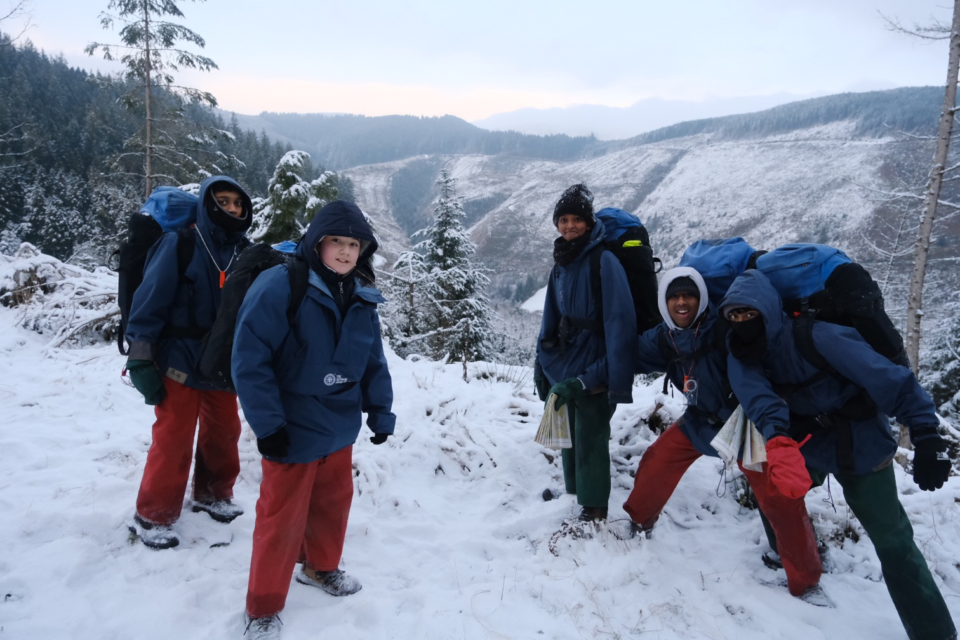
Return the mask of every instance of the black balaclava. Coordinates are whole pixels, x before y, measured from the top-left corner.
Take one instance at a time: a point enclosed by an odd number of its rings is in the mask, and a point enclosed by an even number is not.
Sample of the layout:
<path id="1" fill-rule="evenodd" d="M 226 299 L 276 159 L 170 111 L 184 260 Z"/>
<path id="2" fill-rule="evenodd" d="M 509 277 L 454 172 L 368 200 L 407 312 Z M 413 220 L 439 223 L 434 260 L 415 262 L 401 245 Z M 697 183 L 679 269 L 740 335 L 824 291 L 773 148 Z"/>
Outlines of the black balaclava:
<path id="1" fill-rule="evenodd" d="M 249 197 L 234 185 L 226 182 L 214 182 L 207 190 L 204 203 L 211 221 L 216 225 L 229 233 L 245 233 L 249 228 L 252 221 L 252 208 Z M 243 214 L 242 218 L 236 218 L 228 213 L 216 203 L 215 192 L 226 191 L 240 194 L 243 202 Z"/>
<path id="2" fill-rule="evenodd" d="M 767 346 L 766 341 L 764 318 L 761 314 L 756 317 L 742 322 L 729 321 L 730 329 L 732 333 L 730 343 L 731 352 L 737 359 L 760 359 L 765 355 Z"/>

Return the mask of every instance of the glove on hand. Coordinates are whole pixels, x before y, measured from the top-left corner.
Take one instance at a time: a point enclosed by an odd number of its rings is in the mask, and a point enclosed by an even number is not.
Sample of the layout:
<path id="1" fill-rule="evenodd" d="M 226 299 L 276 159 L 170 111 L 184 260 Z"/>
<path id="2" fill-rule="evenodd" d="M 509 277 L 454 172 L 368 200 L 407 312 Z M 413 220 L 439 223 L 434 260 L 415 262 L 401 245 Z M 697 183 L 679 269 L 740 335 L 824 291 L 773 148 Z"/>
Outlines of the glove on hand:
<path id="1" fill-rule="evenodd" d="M 566 403 L 581 395 L 585 389 L 583 384 L 579 379 L 574 377 L 563 381 L 554 385 L 549 391 L 547 398 L 551 394 L 556 394 L 557 398 L 554 409 L 560 409 Z"/>
<path id="2" fill-rule="evenodd" d="M 542 402 L 545 402 L 549 394 L 549 385 L 543 374 L 542 369 L 536 364 L 534 368 L 533 378 L 537 395 Z"/>
<path id="3" fill-rule="evenodd" d="M 946 451 L 947 447 L 946 442 L 939 436 L 923 439 L 915 444 L 914 467 L 913 473 L 915 481 L 921 490 L 932 491 L 941 488 L 948 477 L 951 469 L 951 461 Z"/>
<path id="4" fill-rule="evenodd" d="M 271 458 L 283 458 L 288 454 L 290 442 L 289 432 L 284 424 L 279 430 L 268 436 L 257 439 L 257 446 L 260 453 L 264 456 Z"/>
<path id="5" fill-rule="evenodd" d="M 375 433 L 373 437 L 370 438 L 370 441 L 375 445 L 379 445 L 384 443 L 388 439 L 388 434 L 382 433 Z"/>
<path id="6" fill-rule="evenodd" d="M 159 405 L 166 396 L 163 379 L 153 360 L 129 359 L 125 366 L 133 385 L 144 398 L 146 405 Z"/>
<path id="7" fill-rule="evenodd" d="M 812 482 L 803 457 L 799 450 L 800 444 L 786 436 L 775 436 L 766 443 L 767 462 L 768 466 L 767 473 L 772 484 L 781 494 L 791 499 L 802 499 L 811 487 Z"/>

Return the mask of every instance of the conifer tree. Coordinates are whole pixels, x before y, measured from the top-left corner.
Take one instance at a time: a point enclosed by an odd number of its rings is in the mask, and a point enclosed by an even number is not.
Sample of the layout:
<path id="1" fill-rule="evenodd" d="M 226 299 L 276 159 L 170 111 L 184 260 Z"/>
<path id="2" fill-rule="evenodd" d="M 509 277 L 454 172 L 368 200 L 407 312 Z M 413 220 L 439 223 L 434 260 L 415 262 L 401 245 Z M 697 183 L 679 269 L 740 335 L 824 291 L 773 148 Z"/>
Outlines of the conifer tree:
<path id="1" fill-rule="evenodd" d="M 433 357 L 441 357 L 445 354 L 456 360 L 477 360 L 489 357 L 488 339 L 492 312 L 484 290 L 489 281 L 482 268 L 474 266 L 470 259 L 475 252 L 475 247 L 462 223 L 465 214 L 460 200 L 456 195 L 456 179 L 450 176 L 446 169 L 442 169 L 437 183 L 440 193 L 434 209 L 436 215 L 433 225 L 414 234 L 427 238 L 415 247 L 423 254 L 427 278 L 423 283 L 425 294 L 434 307 L 429 310 L 430 322 L 428 326 L 434 333 L 429 341 Z"/>
<path id="2" fill-rule="evenodd" d="M 91 43 L 84 50 L 91 56 L 99 50 L 107 61 L 117 59 L 127 68 L 122 77 L 134 87 L 124 97 L 121 103 L 126 108 L 142 113 L 144 125 L 127 144 L 130 151 L 119 158 L 122 166 L 125 160 L 142 158 L 146 197 L 150 194 L 158 179 L 178 180 L 171 174 L 184 169 L 195 175 L 203 168 L 196 155 L 202 148 L 182 149 L 187 139 L 204 148 L 221 132 L 213 131 L 176 132 L 177 126 L 184 124 L 184 113 L 191 103 L 200 103 L 215 107 L 218 103 L 211 93 L 175 84 L 174 74 L 182 68 L 210 71 L 218 68 L 213 60 L 180 47 L 180 42 L 204 48 L 204 39 L 186 26 L 163 19 L 184 17 L 175 0 L 109 0 L 108 10 L 116 10 L 116 15 L 105 12 L 99 16 L 104 29 L 111 29 L 117 20 L 123 24 L 119 32 L 121 44 Z"/>
<path id="3" fill-rule="evenodd" d="M 338 197 L 337 178 L 333 172 L 321 171 L 319 177 L 311 181 L 308 177 L 312 169 L 309 155 L 306 151 L 294 150 L 286 153 L 280 160 L 268 185 L 268 194 L 266 198 L 259 198 L 254 201 L 254 220 L 249 233 L 250 237 L 258 241 L 271 243 L 298 239 L 304 232 L 306 225 L 321 208 Z"/>

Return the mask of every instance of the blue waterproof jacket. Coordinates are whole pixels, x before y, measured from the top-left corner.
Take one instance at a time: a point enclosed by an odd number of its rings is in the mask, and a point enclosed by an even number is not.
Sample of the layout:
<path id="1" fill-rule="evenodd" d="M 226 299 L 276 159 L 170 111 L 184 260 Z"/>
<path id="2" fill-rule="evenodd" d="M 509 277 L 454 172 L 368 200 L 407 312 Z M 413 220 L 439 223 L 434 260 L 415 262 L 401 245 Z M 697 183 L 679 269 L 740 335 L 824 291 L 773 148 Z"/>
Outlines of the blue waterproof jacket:
<path id="1" fill-rule="evenodd" d="M 311 223 L 296 252 L 310 264 L 309 285 L 291 327 L 286 317 L 292 293 L 285 265 L 274 267 L 258 276 L 245 297 L 238 316 L 232 360 L 232 373 L 245 417 L 258 438 L 265 438 L 286 425 L 291 441 L 288 456 L 274 461 L 288 463 L 310 463 L 355 443 L 361 427 L 361 412 L 367 413 L 367 424 L 374 433 L 393 434 L 396 418 L 391 411 L 393 396 L 392 383 L 384 354 L 376 305 L 385 301 L 378 290 L 357 280 L 353 296 L 342 315 L 318 269 L 324 267 L 313 249 L 325 234 L 358 238 L 365 247 L 360 260 L 367 259 L 378 246 L 358 207 L 338 200 L 321 209 Z"/>
<path id="2" fill-rule="evenodd" d="M 566 266 L 555 265 L 550 274 L 537 349 L 537 364 L 551 385 L 572 377 L 579 377 L 587 390 L 606 385 L 609 403 L 632 403 L 633 359 L 637 343 L 635 310 L 630 300 L 630 291 L 623 267 L 611 252 L 604 250 L 600 260 L 602 296 L 602 314 L 594 287 L 589 256 L 591 250 L 602 242 L 604 230 L 602 221 L 597 220 L 591 234 L 591 241 L 574 261 Z M 597 321 L 602 316 L 603 333 L 570 327 L 564 345 L 560 337 L 561 321 L 564 316 L 591 321 Z M 595 366 L 590 374 L 586 373 L 590 367 L 606 357 L 606 376 L 598 373 Z"/>
<path id="3" fill-rule="evenodd" d="M 728 359 L 728 374 L 732 388 L 748 416 L 756 425 L 766 439 L 786 433 L 791 424 L 791 412 L 798 418 L 835 415 L 847 402 L 866 391 L 879 409 L 874 417 L 848 421 L 851 436 L 850 461 L 838 455 L 839 429 L 833 425 L 813 430 L 811 440 L 800 449 L 809 467 L 832 474 L 844 471 L 860 475 L 880 468 L 892 458 L 898 448 L 887 416 L 892 416 L 910 429 L 913 442 L 935 436 L 938 422 L 933 402 L 909 369 L 895 364 L 875 351 L 854 329 L 826 322 L 815 322 L 812 334 L 816 350 L 837 372 L 832 375 L 823 375 L 810 384 L 802 385 L 817 376 L 819 370 L 803 358 L 795 343 L 793 322 L 783 313 L 779 295 L 765 275 L 755 270 L 748 270 L 735 280 L 721 303 L 721 310 L 749 306 L 760 311 L 765 321 L 767 348 L 763 359 L 738 359 L 731 354 Z M 780 389 L 784 397 L 777 394 L 775 387 Z"/>
<path id="4" fill-rule="evenodd" d="M 229 232 L 214 223 L 207 208 L 207 194 L 213 183 L 226 182 L 248 197 L 234 180 L 225 176 L 214 176 L 203 181 L 200 188 L 197 221 L 192 228 L 195 245 L 192 258 L 184 274 L 186 282 L 179 282 L 177 255 L 178 235 L 176 231 L 167 232 L 149 251 L 145 264 L 143 281 L 133 296 L 126 336 L 130 343 L 129 358 L 154 360 L 164 375 L 195 389 L 210 390 L 215 388 L 198 380 L 196 371 L 201 354 L 201 337 L 169 338 L 161 336 L 165 327 L 187 327 L 191 325 L 191 313 L 196 327 L 204 331 L 213 325 L 221 300 L 220 269 L 229 273 L 241 251 L 251 243 L 242 232 Z"/>

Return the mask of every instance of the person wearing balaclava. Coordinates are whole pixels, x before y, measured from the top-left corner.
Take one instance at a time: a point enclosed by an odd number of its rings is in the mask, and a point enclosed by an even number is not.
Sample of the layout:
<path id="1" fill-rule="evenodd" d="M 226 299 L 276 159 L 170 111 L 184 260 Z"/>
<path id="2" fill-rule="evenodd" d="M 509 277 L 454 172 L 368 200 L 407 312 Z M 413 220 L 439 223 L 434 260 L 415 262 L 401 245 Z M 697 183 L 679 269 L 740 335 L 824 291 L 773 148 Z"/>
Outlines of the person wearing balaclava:
<path id="1" fill-rule="evenodd" d="M 594 216 L 593 195 L 584 184 L 575 184 L 564 191 L 554 207 L 552 221 L 559 234 L 553 244 L 554 265 L 549 275 L 534 370 L 535 385 L 542 400 L 555 393 L 555 407 L 566 406 L 570 417 L 572 448 L 561 450 L 565 491 L 576 496 L 581 509 L 578 520 L 588 522 L 606 519 L 611 488 L 609 443 L 611 418 L 618 403 L 632 403 L 632 355 L 636 348 L 636 319 L 626 275 L 618 259 L 603 248 L 603 223 Z M 604 360 L 603 384 L 583 374 L 600 360 Z M 593 251 L 601 251 L 598 274 L 592 273 L 590 256 Z"/>
<path id="2" fill-rule="evenodd" d="M 908 429 L 915 448 L 913 478 L 919 490 L 934 491 L 942 487 L 950 475 L 951 463 L 932 399 L 920 385 L 911 370 L 893 362 L 874 350 L 854 328 L 814 320 L 809 336 L 822 365 L 812 363 L 813 353 L 801 350 L 797 325 L 782 310 L 780 297 L 768 278 L 757 270 L 748 270 L 734 280 L 719 307 L 731 324 L 728 364 L 729 381 L 745 412 L 765 438 L 768 463 L 765 471 L 770 481 L 782 494 L 801 498 L 812 485 L 821 485 L 830 473 L 843 487 L 844 499 L 874 544 L 887 588 L 909 639 L 956 639 L 956 630 L 948 608 L 915 541 L 910 521 L 901 504 L 892 460 L 899 449 L 891 428 L 891 417 Z"/>
<path id="3" fill-rule="evenodd" d="M 255 279 L 240 308 L 236 327 L 232 370 L 240 401 L 263 458 L 246 603 L 247 635 L 257 639 L 280 638 L 279 614 L 284 608 L 296 562 L 303 562 L 295 582 L 343 597 L 361 590 L 360 580 L 339 568 L 353 493 L 352 450 L 360 432 L 364 413 L 373 445 L 382 445 L 394 431 L 396 416 L 392 413 L 393 391 L 382 342 L 377 305 L 385 301 L 367 277 L 377 242 L 361 210 L 353 203 L 337 200 L 323 207 L 315 216 L 297 250 L 297 262 L 268 269 Z M 292 291 L 288 269 L 306 269 L 308 290 L 291 324 L 286 316 Z"/>
<path id="4" fill-rule="evenodd" d="M 126 332 L 130 345 L 126 369 L 133 385 L 143 396 L 146 404 L 154 406 L 156 417 L 131 529 L 150 549 L 166 549 L 179 545 L 179 537 L 174 527 L 180 515 L 193 463 L 192 511 L 208 513 L 216 522 L 227 523 L 244 513 L 242 508 L 233 502 L 233 487 L 240 470 L 238 443 L 241 431 L 236 395 L 216 388 L 197 375 L 203 336 L 213 324 L 219 307 L 224 280 L 234 267 L 241 251 L 251 243 L 245 235 L 252 222 L 252 201 L 236 181 L 223 175 L 206 179 L 200 186 L 196 223 L 187 231 L 165 233 L 148 254 L 142 280 L 133 297 Z M 192 242 L 192 252 L 182 279 L 178 279 L 181 242 Z"/>
<path id="5" fill-rule="evenodd" d="M 738 405 L 727 380 L 726 327 L 709 304 L 707 285 L 698 270 L 683 265 L 663 273 L 658 290 L 658 305 L 664 322 L 640 335 L 634 372 L 644 374 L 665 373 L 664 394 L 668 380 L 683 395 L 686 405 L 683 415 L 656 438 L 640 458 L 634 478 L 634 487 L 623 506 L 630 519 L 629 530 L 622 532 L 626 538 L 641 532 L 650 538 L 661 513 L 689 466 L 702 456 L 720 457 L 712 443 Z M 738 463 L 754 490 L 769 521 L 776 524 L 778 536 L 772 543 L 773 549 L 764 562 L 780 562 L 785 570 L 790 592 L 813 604 L 821 604 L 827 600 L 819 584 L 822 568 L 816 537 L 802 497 L 789 498 L 771 489 L 767 476 L 745 469 L 738 454 Z"/>

